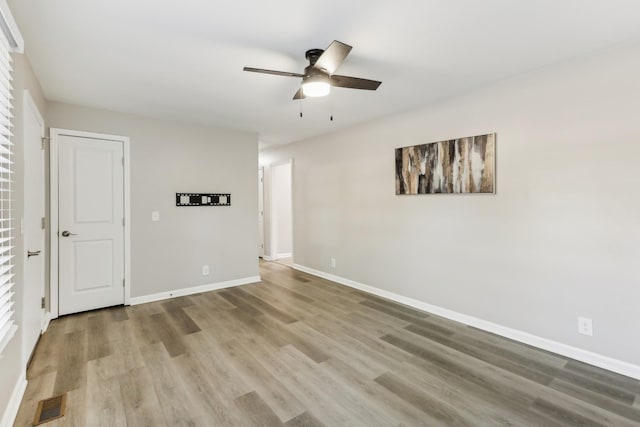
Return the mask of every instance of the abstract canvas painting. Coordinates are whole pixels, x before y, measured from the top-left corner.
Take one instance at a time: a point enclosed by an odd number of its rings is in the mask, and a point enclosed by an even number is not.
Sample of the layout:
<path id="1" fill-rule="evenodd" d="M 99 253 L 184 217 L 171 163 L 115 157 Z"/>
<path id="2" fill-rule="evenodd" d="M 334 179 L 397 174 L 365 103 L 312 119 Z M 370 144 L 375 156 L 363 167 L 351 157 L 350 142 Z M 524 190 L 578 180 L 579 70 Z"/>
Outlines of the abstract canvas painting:
<path id="1" fill-rule="evenodd" d="M 460 193 L 495 193 L 495 147 L 496 133 L 399 148 L 395 150 L 396 172 L 396 195 L 413 194 Z"/>

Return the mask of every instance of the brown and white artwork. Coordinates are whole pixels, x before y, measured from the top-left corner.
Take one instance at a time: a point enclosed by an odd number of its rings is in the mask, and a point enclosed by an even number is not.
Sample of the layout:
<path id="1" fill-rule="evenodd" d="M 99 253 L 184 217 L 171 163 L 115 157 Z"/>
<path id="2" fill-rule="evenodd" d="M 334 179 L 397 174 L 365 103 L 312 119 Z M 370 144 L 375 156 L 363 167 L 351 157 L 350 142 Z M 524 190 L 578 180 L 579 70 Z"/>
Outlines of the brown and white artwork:
<path id="1" fill-rule="evenodd" d="M 458 193 L 495 193 L 495 147 L 496 133 L 443 141 L 401 148 L 397 148 L 395 152 L 396 170 L 396 195 L 415 194 Z"/>

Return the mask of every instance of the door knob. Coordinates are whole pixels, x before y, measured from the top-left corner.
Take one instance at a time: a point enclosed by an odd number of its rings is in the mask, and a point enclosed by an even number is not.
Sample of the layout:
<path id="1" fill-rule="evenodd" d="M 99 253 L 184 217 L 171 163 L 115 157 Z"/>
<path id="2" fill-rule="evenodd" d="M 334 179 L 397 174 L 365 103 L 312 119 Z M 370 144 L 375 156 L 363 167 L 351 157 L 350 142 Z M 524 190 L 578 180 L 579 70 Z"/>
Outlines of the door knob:
<path id="1" fill-rule="evenodd" d="M 66 230 L 61 233 L 61 235 L 64 237 L 68 237 L 73 235 L 77 235 L 74 233 L 72 233 L 67 230 Z"/>
<path id="2" fill-rule="evenodd" d="M 28 249 L 27 254 L 29 259 L 32 256 L 36 256 L 40 255 L 41 251 L 40 250 L 36 251 L 29 251 Z"/>

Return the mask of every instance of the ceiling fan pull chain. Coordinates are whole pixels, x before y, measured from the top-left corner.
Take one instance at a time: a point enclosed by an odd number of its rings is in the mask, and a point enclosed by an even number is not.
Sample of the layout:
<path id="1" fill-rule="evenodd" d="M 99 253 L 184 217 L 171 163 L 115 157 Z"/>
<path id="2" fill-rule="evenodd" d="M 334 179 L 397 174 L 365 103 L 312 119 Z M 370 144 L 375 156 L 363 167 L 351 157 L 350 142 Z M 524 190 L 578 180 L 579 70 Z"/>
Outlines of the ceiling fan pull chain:
<path id="1" fill-rule="evenodd" d="M 300 100 L 299 103 L 300 108 L 300 112 L 299 115 L 301 119 L 303 117 L 302 106 L 302 100 Z"/>
<path id="2" fill-rule="evenodd" d="M 330 101 L 330 120 L 332 123 L 333 119 L 333 98 L 330 98 L 329 103 Z"/>

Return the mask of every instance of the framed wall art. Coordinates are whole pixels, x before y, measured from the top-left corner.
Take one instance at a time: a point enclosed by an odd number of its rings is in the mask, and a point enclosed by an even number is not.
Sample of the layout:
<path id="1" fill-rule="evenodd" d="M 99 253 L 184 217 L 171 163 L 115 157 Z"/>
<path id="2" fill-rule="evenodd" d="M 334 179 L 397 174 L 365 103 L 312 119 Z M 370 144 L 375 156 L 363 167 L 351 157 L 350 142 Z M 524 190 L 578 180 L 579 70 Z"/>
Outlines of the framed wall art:
<path id="1" fill-rule="evenodd" d="M 436 194 L 495 193 L 495 165 L 496 133 L 488 134 L 442 141 L 399 148 L 395 149 L 395 186 L 397 195 L 422 194 Z"/>

